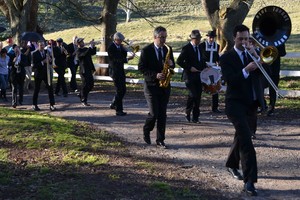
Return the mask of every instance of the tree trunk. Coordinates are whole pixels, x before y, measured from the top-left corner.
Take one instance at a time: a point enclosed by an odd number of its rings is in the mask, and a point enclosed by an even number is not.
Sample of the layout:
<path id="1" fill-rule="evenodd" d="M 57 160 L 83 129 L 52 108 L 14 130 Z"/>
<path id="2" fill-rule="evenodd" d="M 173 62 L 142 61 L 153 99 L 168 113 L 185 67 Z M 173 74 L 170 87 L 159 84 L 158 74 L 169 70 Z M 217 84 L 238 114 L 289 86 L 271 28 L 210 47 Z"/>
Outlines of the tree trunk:
<path id="1" fill-rule="evenodd" d="M 227 7 L 220 8 L 220 0 L 202 0 L 202 4 L 212 29 L 215 29 L 217 32 L 217 41 L 220 45 L 220 53 L 223 53 L 233 47 L 233 35 L 232 31 L 236 25 L 242 24 L 248 13 L 254 1 L 255 0 L 235 0 L 231 1 L 231 4 Z"/>
<path id="2" fill-rule="evenodd" d="M 11 30 L 13 39 L 18 44 L 20 44 L 20 37 L 23 32 L 28 31 L 35 31 L 37 26 L 37 18 L 38 4 L 38 0 L 20 0 L 16 1 L 8 0 L 1 0 L 0 3 L 0 8 L 3 13 L 7 19 L 10 25 Z"/>
<path id="3" fill-rule="evenodd" d="M 120 0 L 104 0 L 104 4 L 102 13 L 101 17 L 102 29 L 102 35 L 103 41 L 100 46 L 100 51 L 103 52 L 107 52 L 107 50 L 112 41 L 112 35 L 116 32 L 117 20 L 116 14 L 119 1 Z M 108 69 L 106 68 L 97 68 L 95 74 L 98 75 L 108 75 Z M 108 57 L 106 56 L 102 56 L 104 57 L 99 56 L 98 58 L 98 62 L 101 63 L 108 63 Z"/>

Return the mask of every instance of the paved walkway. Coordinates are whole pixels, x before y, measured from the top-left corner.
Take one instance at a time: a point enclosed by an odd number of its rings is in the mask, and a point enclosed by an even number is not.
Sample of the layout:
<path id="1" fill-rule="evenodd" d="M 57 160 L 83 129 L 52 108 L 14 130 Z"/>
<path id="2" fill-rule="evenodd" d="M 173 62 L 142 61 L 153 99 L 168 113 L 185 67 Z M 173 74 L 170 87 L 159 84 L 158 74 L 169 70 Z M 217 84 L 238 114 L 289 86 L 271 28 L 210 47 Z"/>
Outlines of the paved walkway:
<path id="1" fill-rule="evenodd" d="M 135 95 L 129 94 L 125 97 L 124 104 L 124 110 L 129 114 L 126 116 L 115 116 L 115 112 L 108 108 L 109 103 L 113 96 L 112 92 L 95 91 L 90 94 L 89 101 L 92 107 L 83 107 L 79 102 L 79 98 L 74 94 L 70 94 L 67 98 L 63 97 L 56 97 L 58 111 L 50 112 L 46 93 L 42 94 L 39 99 L 41 112 L 57 116 L 91 123 L 102 129 L 118 135 L 128 141 L 141 147 L 139 152 L 134 152 L 144 155 L 176 160 L 181 163 L 183 167 L 194 168 L 223 184 L 225 188 L 221 188 L 229 197 L 233 198 L 246 199 L 240 193 L 243 183 L 233 179 L 226 171 L 224 165 L 233 137 L 234 130 L 224 114 L 213 114 L 208 110 L 203 110 L 200 117 L 201 124 L 195 124 L 184 122 L 183 107 L 174 102 L 170 99 L 168 114 L 166 137 L 166 143 L 170 148 L 166 150 L 157 149 L 154 145 L 149 146 L 145 145 L 142 136 L 142 128 L 147 112 L 147 107 L 146 102 L 142 93 L 138 91 Z M 294 119 L 287 123 L 282 124 L 269 120 L 260 120 L 258 131 L 258 139 L 254 141 L 257 153 L 259 173 L 259 181 L 257 185 L 259 192 L 259 196 L 254 199 L 300 199 L 300 136 L 299 119 Z M 30 109 L 31 95 L 26 95 L 24 105 L 16 108 L 19 109 Z M 155 130 L 151 136 L 152 141 L 155 141 Z M 197 179 L 197 177 L 188 177 L 191 179 Z"/>

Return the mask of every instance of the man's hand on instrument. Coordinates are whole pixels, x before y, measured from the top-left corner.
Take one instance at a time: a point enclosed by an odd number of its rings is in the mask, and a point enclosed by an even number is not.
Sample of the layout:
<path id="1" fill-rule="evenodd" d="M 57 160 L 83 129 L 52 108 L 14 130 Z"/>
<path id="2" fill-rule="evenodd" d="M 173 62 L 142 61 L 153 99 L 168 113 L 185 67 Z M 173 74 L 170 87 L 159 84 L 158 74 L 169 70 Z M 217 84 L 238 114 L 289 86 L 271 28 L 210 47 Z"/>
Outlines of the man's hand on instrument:
<path id="1" fill-rule="evenodd" d="M 165 80 L 165 74 L 163 73 L 157 73 L 156 78 L 159 80 Z"/>
<path id="2" fill-rule="evenodd" d="M 195 68 L 196 67 L 191 67 L 190 71 L 193 72 L 201 72 Z"/>
<path id="3" fill-rule="evenodd" d="M 258 66 L 257 66 L 255 62 L 251 62 L 244 68 L 247 73 L 248 73 L 255 70 L 255 68 L 256 70 Z"/>
<path id="4" fill-rule="evenodd" d="M 170 58 L 168 61 L 168 66 L 173 66 L 174 64 L 172 60 Z"/>

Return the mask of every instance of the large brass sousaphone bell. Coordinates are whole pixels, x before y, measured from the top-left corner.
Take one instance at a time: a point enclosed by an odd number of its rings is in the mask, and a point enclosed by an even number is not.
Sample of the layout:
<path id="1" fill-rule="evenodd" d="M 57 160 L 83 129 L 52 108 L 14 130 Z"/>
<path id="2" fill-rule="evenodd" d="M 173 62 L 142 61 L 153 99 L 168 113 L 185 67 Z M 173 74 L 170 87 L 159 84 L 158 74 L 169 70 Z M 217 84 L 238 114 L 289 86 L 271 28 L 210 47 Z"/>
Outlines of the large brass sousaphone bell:
<path id="1" fill-rule="evenodd" d="M 263 8 L 255 15 L 252 26 L 253 34 L 253 36 L 261 45 L 266 46 L 279 46 L 281 45 L 287 41 L 290 35 L 291 31 L 291 27 L 292 27 L 290 18 L 286 11 L 285 12 L 282 8 L 275 6 L 268 6 Z"/>
<path id="2" fill-rule="evenodd" d="M 290 18 L 285 10 L 279 7 L 275 6 L 268 6 L 263 8 L 255 15 L 252 26 L 253 34 L 252 39 L 260 46 L 261 50 L 260 56 L 262 61 L 265 63 L 270 64 L 278 57 L 278 51 L 276 47 L 281 45 L 285 43 L 288 39 L 290 35 L 291 31 L 291 27 L 292 27 Z M 255 62 L 258 67 L 267 80 L 279 96 L 283 96 L 279 92 L 278 88 L 259 62 L 255 61 L 255 60 L 249 52 L 248 53 L 252 58 Z"/>
<path id="3" fill-rule="evenodd" d="M 261 49 L 260 57 L 264 63 L 271 64 L 278 56 L 278 51 L 276 47 L 281 45 L 285 43 L 288 39 L 290 35 L 291 31 L 291 27 L 292 27 L 290 18 L 286 11 L 279 7 L 275 6 L 267 6 L 258 11 L 254 18 L 252 26 L 253 33 L 252 37 L 260 47 Z"/>

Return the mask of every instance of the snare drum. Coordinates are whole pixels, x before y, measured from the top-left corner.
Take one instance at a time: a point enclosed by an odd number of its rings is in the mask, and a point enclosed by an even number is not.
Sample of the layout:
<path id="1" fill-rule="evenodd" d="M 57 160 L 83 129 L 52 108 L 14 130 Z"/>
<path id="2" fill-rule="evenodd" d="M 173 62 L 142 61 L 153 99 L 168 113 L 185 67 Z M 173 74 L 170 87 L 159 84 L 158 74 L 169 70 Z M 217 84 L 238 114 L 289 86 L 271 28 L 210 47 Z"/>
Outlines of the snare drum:
<path id="1" fill-rule="evenodd" d="M 200 73 L 200 77 L 201 81 L 202 82 L 204 87 L 204 91 L 210 94 L 214 94 L 218 93 L 218 92 L 221 88 L 221 71 L 218 69 L 211 67 L 207 67 Z"/>

